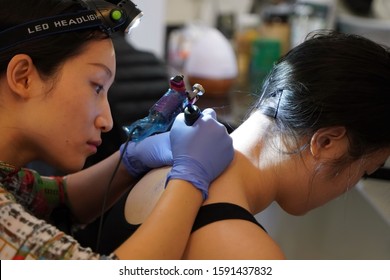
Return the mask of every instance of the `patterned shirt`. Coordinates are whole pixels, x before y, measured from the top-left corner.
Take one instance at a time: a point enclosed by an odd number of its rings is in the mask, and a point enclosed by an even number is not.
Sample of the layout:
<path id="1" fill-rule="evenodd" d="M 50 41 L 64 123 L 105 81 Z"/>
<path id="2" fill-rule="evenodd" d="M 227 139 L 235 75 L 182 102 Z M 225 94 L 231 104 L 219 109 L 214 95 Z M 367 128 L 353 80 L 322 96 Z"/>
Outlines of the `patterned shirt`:
<path id="1" fill-rule="evenodd" d="M 19 169 L 0 161 L 0 259 L 114 259 L 118 258 L 113 254 L 105 256 L 94 253 L 90 248 L 82 248 L 75 239 L 61 231 L 48 222 L 50 215 L 56 207 L 63 206 L 67 204 L 66 191 L 66 184 L 62 177 L 45 177 L 30 169 Z"/>

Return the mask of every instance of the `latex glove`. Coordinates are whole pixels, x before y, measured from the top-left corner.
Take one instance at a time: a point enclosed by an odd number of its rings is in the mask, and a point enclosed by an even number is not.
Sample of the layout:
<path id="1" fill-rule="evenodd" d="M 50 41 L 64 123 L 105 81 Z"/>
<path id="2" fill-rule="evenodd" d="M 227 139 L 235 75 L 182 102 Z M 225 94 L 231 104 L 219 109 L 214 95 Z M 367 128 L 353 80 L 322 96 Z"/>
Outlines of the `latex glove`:
<path id="1" fill-rule="evenodd" d="M 170 136 L 173 159 L 173 166 L 167 177 L 167 182 L 171 179 L 182 179 L 190 182 L 197 188 L 202 191 L 203 198 L 207 199 L 209 184 L 224 171 L 233 159 L 234 151 L 231 138 L 228 133 L 224 125 L 223 125 L 216 120 L 216 114 L 214 110 L 210 109 L 205 109 L 197 121 L 191 126 L 187 126 L 184 121 L 184 113 L 178 115 L 171 129 Z"/>
<path id="2" fill-rule="evenodd" d="M 152 169 L 168 165 L 172 165 L 173 163 L 170 141 L 169 132 L 159 134 L 150 136 L 139 142 L 129 142 L 125 152 L 123 156 L 122 161 L 126 168 L 129 173 L 135 178 L 140 177 Z M 121 154 L 125 148 L 125 144 L 121 144 L 120 148 Z"/>

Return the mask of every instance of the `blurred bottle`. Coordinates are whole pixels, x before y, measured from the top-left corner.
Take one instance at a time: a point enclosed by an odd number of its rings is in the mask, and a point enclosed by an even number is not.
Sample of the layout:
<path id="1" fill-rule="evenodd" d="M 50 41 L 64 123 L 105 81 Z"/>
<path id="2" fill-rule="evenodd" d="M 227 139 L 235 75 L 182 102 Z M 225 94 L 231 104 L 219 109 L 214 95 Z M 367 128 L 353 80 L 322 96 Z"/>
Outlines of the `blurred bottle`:
<path id="1" fill-rule="evenodd" d="M 249 74 L 250 80 L 250 87 L 252 92 L 257 93 L 261 88 L 263 82 L 266 77 L 276 61 L 280 58 L 281 54 L 281 41 L 277 39 L 267 38 L 259 38 L 252 43 L 252 56 L 250 66 Z"/>
<path id="2" fill-rule="evenodd" d="M 290 48 L 290 30 L 291 30 L 289 21 L 292 10 L 292 5 L 287 3 L 282 2 L 282 3 L 271 5 L 265 6 L 261 14 L 262 22 L 260 29 L 261 38 L 273 39 L 279 41 L 281 46 L 281 55 L 287 53 Z"/>
<path id="3" fill-rule="evenodd" d="M 294 5 L 291 17 L 291 47 L 294 47 L 303 42 L 308 34 L 313 31 L 321 29 L 335 29 L 336 0 L 297 0 L 295 5 Z"/>
<path id="4" fill-rule="evenodd" d="M 245 116 L 249 107 L 254 100 L 253 96 L 250 90 L 250 84 L 249 73 L 252 54 L 252 43 L 260 37 L 259 28 L 261 20 L 260 16 L 257 14 L 239 14 L 237 18 L 236 32 L 233 38 L 233 43 L 236 55 L 237 62 L 238 74 L 234 88 L 230 93 L 229 100 L 231 107 L 230 111 L 232 119 L 232 125 L 237 125 L 241 123 Z"/>
<path id="5" fill-rule="evenodd" d="M 241 90 L 245 90 L 249 89 L 249 73 L 250 63 L 252 56 L 252 43 L 260 37 L 259 29 L 260 23 L 260 16 L 256 14 L 243 14 L 238 16 L 237 31 L 234 37 L 234 42 L 237 59 L 238 71 L 237 84 L 237 88 Z"/>

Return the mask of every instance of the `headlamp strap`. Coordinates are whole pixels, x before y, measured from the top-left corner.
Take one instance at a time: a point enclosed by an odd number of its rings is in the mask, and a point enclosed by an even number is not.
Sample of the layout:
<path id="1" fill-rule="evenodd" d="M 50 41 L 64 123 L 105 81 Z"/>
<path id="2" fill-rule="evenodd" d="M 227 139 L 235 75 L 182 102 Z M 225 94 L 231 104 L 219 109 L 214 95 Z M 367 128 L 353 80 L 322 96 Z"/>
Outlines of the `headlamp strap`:
<path id="1" fill-rule="evenodd" d="M 10 28 L 0 32 L 0 50 L 8 48 L 22 42 L 28 41 L 32 39 L 36 39 L 50 35 L 56 34 L 83 29 L 98 27 L 102 25 L 102 23 L 95 11 L 85 10 L 77 13 L 65 14 L 32 21 Z"/>

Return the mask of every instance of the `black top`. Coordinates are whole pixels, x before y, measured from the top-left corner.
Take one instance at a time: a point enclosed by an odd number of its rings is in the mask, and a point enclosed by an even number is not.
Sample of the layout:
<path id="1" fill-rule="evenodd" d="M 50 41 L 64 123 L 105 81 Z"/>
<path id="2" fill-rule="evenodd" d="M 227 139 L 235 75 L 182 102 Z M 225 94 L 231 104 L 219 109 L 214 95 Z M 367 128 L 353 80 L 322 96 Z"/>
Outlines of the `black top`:
<path id="1" fill-rule="evenodd" d="M 237 219 L 250 221 L 260 227 L 265 231 L 264 227 L 260 224 L 250 212 L 240 206 L 234 204 L 228 203 L 216 203 L 207 205 L 201 207 L 199 211 L 193 226 L 192 231 L 193 232 L 202 227 L 214 222 L 223 220 L 232 219 Z"/>
<path id="2" fill-rule="evenodd" d="M 127 199 L 128 191 L 112 208 L 107 211 L 104 217 L 103 227 L 99 247 L 96 251 L 102 254 L 108 254 L 112 252 L 117 248 L 138 229 L 139 225 L 130 224 L 126 220 L 124 210 Z M 195 220 L 192 231 L 193 232 L 202 227 L 214 222 L 223 220 L 234 219 L 246 220 L 252 222 L 266 231 L 250 212 L 243 208 L 237 205 L 229 203 L 216 203 L 207 205 L 201 207 Z M 99 219 L 91 224 L 85 229 L 78 232 L 74 233 L 74 237 L 85 247 L 90 247 L 95 250 L 97 241 L 97 236 Z"/>

